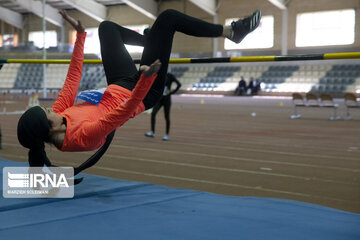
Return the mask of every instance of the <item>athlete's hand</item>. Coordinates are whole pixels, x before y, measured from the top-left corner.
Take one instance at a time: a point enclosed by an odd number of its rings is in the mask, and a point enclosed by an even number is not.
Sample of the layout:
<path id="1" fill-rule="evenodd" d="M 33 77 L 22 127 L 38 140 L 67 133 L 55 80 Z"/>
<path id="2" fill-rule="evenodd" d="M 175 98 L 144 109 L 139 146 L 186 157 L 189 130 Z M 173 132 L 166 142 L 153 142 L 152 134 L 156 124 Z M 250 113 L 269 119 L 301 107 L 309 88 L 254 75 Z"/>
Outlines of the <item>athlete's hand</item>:
<path id="1" fill-rule="evenodd" d="M 161 63 L 159 59 L 157 59 L 157 60 L 153 62 L 150 66 L 144 65 L 140 66 L 140 70 L 145 77 L 150 77 L 152 76 L 159 71 L 161 67 Z"/>
<path id="2" fill-rule="evenodd" d="M 59 10 L 59 13 L 64 19 L 65 20 L 74 27 L 75 30 L 79 33 L 83 33 L 85 32 L 85 28 L 84 27 L 78 19 L 76 22 L 76 20 L 68 15 L 65 11 L 61 10 Z"/>

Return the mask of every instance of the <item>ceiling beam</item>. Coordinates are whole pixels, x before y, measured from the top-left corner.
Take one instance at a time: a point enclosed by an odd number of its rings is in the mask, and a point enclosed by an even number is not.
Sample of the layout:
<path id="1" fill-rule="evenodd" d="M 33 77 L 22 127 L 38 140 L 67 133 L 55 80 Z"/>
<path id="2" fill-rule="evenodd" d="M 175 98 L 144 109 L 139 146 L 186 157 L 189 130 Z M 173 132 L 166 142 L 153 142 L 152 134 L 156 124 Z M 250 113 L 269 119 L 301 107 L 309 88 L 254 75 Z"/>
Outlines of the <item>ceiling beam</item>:
<path id="1" fill-rule="evenodd" d="M 190 0 L 193 4 L 198 6 L 200 8 L 207 12 L 211 15 L 213 16 L 217 15 L 216 10 L 216 0 Z"/>
<path id="2" fill-rule="evenodd" d="M 23 27 L 23 17 L 22 15 L 18 13 L 2 7 L 0 7 L 0 19 L 9 24 L 18 28 L 22 29 Z"/>
<path id="3" fill-rule="evenodd" d="M 158 14 L 158 7 L 157 3 L 153 0 L 145 0 L 147 1 L 141 0 L 122 0 L 122 2 L 133 8 L 138 11 L 150 18 L 155 20 Z"/>
<path id="4" fill-rule="evenodd" d="M 286 10 L 287 9 L 287 5 L 289 1 L 290 0 L 267 0 L 277 7 L 283 10 Z"/>
<path id="5" fill-rule="evenodd" d="M 42 3 L 41 1 L 27 0 L 14 0 L 13 2 L 28 10 L 29 11 L 42 18 L 43 17 L 42 10 Z M 63 25 L 63 21 L 61 16 L 58 12 L 58 10 L 54 8 L 47 4 L 45 6 L 45 20 L 53 24 L 61 27 Z"/>
<path id="6" fill-rule="evenodd" d="M 87 15 L 91 17 L 100 22 L 104 21 L 107 17 L 107 7 L 93 0 L 89 0 L 83 1 L 85 0 L 63 0 L 64 2 L 68 4 Z"/>

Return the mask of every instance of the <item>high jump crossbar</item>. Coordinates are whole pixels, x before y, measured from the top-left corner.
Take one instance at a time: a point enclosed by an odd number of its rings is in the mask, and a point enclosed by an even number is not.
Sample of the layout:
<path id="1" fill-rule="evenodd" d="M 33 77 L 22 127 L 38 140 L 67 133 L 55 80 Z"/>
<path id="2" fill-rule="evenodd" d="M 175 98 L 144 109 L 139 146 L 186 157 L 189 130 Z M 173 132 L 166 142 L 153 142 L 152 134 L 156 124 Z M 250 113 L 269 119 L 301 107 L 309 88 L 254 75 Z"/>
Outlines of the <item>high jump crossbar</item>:
<path id="1" fill-rule="evenodd" d="M 289 61 L 296 61 L 319 60 L 324 60 L 347 59 L 360 59 L 360 52 L 350 52 L 346 53 L 336 53 L 314 54 L 287 55 L 279 56 L 252 56 L 240 57 L 200 58 L 184 58 L 170 59 L 169 63 L 174 64 L 180 64 L 203 63 L 223 63 L 246 62 L 266 62 Z M 13 63 L 36 64 L 70 64 L 70 59 L 0 59 L 0 64 Z M 102 60 L 85 59 L 83 64 L 102 64 Z M 133 61 L 138 64 L 141 60 L 137 59 Z"/>

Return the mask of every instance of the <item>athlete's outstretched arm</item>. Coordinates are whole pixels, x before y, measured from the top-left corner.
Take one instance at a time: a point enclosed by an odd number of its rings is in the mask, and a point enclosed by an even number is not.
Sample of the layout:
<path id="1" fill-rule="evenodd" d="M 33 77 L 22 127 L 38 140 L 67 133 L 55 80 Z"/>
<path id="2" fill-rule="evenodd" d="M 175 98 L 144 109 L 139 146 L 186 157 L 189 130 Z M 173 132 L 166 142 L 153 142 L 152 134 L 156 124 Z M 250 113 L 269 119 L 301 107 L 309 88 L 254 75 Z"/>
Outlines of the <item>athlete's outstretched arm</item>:
<path id="1" fill-rule="evenodd" d="M 65 82 L 63 87 L 59 95 L 52 108 L 55 113 L 64 111 L 66 108 L 70 107 L 74 104 L 76 96 L 80 82 L 82 74 L 83 61 L 84 57 L 84 45 L 86 34 L 85 29 L 81 22 L 75 20 L 63 11 L 59 11 L 59 12 L 67 22 L 71 24 L 77 32 L 76 40 L 71 60 Z"/>

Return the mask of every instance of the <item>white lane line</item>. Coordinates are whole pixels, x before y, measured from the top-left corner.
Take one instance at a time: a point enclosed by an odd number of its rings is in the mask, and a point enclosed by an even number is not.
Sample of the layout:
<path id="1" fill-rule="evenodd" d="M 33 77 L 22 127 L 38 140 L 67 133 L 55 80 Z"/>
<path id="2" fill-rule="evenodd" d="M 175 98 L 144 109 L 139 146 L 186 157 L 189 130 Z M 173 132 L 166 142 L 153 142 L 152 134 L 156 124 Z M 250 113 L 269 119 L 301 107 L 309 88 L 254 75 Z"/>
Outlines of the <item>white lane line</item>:
<path id="1" fill-rule="evenodd" d="M 161 152 L 175 154 L 191 155 L 193 156 L 204 157 L 213 158 L 226 159 L 238 161 L 254 162 L 267 163 L 271 163 L 275 164 L 292 166 L 303 167 L 317 168 L 324 169 L 338 170 L 341 171 L 353 172 L 357 173 L 360 172 L 360 169 L 346 168 L 335 167 L 318 165 L 310 164 L 292 163 L 288 162 L 273 161 L 263 160 L 254 159 L 239 157 L 233 157 L 220 155 L 208 154 L 201 153 L 187 152 L 176 151 L 170 150 L 156 149 L 150 148 L 136 147 L 120 145 L 112 144 L 112 147 L 120 148 L 131 149 L 138 151 L 142 150 L 146 151 L 157 152 Z"/>
<path id="2" fill-rule="evenodd" d="M 294 163 L 277 161 L 261 160 L 248 158 L 238 157 L 225 156 L 221 155 L 206 154 L 202 153 L 186 152 L 159 149 L 135 147 L 113 144 L 110 146 L 117 148 L 122 148 L 136 150 L 136 151 L 143 150 L 143 151 L 160 152 L 174 154 L 179 154 L 195 156 L 200 157 L 216 158 L 221 159 L 225 159 L 237 161 L 254 162 L 269 164 L 274 164 L 291 166 L 315 168 L 326 169 L 341 171 L 352 172 L 356 173 L 360 172 L 360 169 L 346 168 L 335 167 L 318 165 L 310 164 Z M 5 143 L 2 145 L 7 146 L 14 146 L 18 147 L 20 145 L 16 144 Z"/>
<path id="3" fill-rule="evenodd" d="M 272 168 L 269 168 L 261 167 L 260 170 L 267 171 L 272 171 Z"/>
<path id="4" fill-rule="evenodd" d="M 312 195 L 301 193 L 300 193 L 285 191 L 270 189 L 260 187 L 262 186 L 257 186 L 255 187 L 237 184 L 221 182 L 217 182 L 198 179 L 187 178 L 179 177 L 164 175 L 148 173 L 127 170 L 117 169 L 106 167 L 96 166 L 91 167 L 93 168 L 107 171 L 124 173 L 129 174 L 141 175 L 145 176 L 161 178 L 191 182 L 203 183 L 216 185 L 220 185 L 234 187 L 246 189 L 263 191 L 275 193 L 279 193 L 293 195 L 306 197 L 310 197 Z M 64 163 L 66 162 L 59 161 L 55 161 L 60 163 Z"/>
<path id="5" fill-rule="evenodd" d="M 231 150 L 242 151 L 254 152 L 269 153 L 283 155 L 297 156 L 308 157 L 316 158 L 337 159 L 337 161 L 340 157 L 325 155 L 309 154 L 297 153 L 281 151 L 277 151 L 265 150 L 255 149 L 236 147 L 217 146 L 215 145 L 207 145 L 194 143 L 190 143 L 176 142 L 176 144 L 178 144 L 190 146 L 195 146 L 211 148 L 218 148 Z M 360 162 L 360 158 L 341 157 L 341 160 L 347 160 Z"/>
<path id="6" fill-rule="evenodd" d="M 275 151 L 267 150 L 255 149 L 236 147 L 230 147 L 214 145 L 209 145 L 194 143 L 189 143 L 181 142 L 177 141 L 176 144 L 188 146 L 196 146 L 210 148 L 214 148 L 232 150 L 244 152 L 245 151 L 249 152 L 266 153 L 294 156 L 303 157 L 320 158 L 331 159 L 340 160 L 338 159 L 344 160 L 360 162 L 360 158 L 341 157 L 326 155 L 311 154 L 297 153 L 282 151 Z M 129 138 L 123 137 L 115 137 L 115 139 L 119 139 L 122 140 L 127 139 Z M 13 137 L 15 136 L 3 134 L 4 138 Z"/>
<path id="7" fill-rule="evenodd" d="M 207 184 L 227 186 L 229 187 L 233 187 L 245 189 L 261 191 L 275 193 L 285 194 L 310 198 L 316 198 L 320 199 L 336 201 L 354 203 L 360 203 L 359 201 L 346 200 L 334 198 L 301 193 L 286 191 L 272 189 L 264 188 L 261 186 L 256 186 L 256 187 L 237 184 L 210 181 L 198 179 L 186 178 L 178 177 L 163 175 L 140 172 L 124 170 L 104 167 L 95 166 L 94 168 L 98 168 L 98 169 L 110 171 L 114 172 L 118 172 L 130 174 L 140 175 L 152 177 L 162 178 L 183 181 L 201 183 Z"/>
<path id="8" fill-rule="evenodd" d="M 232 172 L 251 174 L 260 175 L 265 175 L 270 176 L 290 178 L 303 180 L 308 181 L 317 181 L 331 183 L 337 183 L 349 185 L 357 185 L 359 184 L 340 181 L 337 181 L 328 179 L 324 179 L 313 177 L 308 177 L 298 176 L 283 174 L 264 172 L 247 170 L 239 169 L 228 168 L 216 167 L 194 164 L 174 162 L 163 161 L 159 160 L 139 158 L 135 157 L 121 156 L 106 154 L 105 157 L 122 159 L 129 160 L 133 160 L 138 161 L 155 163 L 169 165 L 182 166 L 187 167 L 207 169 L 212 170 Z M 273 169 L 269 168 L 261 168 L 261 170 L 265 170 L 270 171 Z"/>
<path id="9" fill-rule="evenodd" d="M 217 167 L 214 167 L 196 164 L 183 163 L 175 162 L 171 162 L 158 160 L 141 158 L 136 157 L 122 156 L 107 154 L 104 157 L 138 161 L 169 165 L 181 166 L 195 168 L 199 168 L 212 170 L 232 172 L 243 173 L 247 174 L 262 175 L 288 178 L 297 179 L 307 181 L 314 181 L 330 183 L 334 183 L 348 185 L 358 185 L 357 183 L 338 181 L 329 179 L 325 179 L 314 177 L 309 177 L 289 175 L 285 174 L 271 173 L 267 172 L 273 169 L 269 168 L 260 168 L 260 170 L 268 171 L 266 172 L 254 171 L 248 170 Z M 78 154 L 88 155 L 88 153 L 79 152 Z M 12 157 L 16 157 L 15 155 L 3 154 Z M 19 157 L 22 159 L 28 159 L 25 157 Z M 68 164 L 70 163 L 65 163 Z"/>
<path id="10" fill-rule="evenodd" d="M 359 201 L 346 200 L 334 198 L 320 196 L 302 193 L 293 192 L 264 188 L 261 186 L 249 186 L 237 184 L 230 183 L 218 182 L 204 180 L 198 179 L 186 178 L 171 176 L 156 174 L 148 173 L 133 171 L 117 169 L 105 167 L 97 166 L 92 166 L 93 169 L 99 169 L 114 172 L 118 172 L 122 173 L 139 175 L 153 177 L 169 179 L 182 181 L 202 183 L 206 184 L 219 185 L 231 187 L 260 191 L 285 194 L 310 198 L 315 198 L 336 201 L 356 203 L 359 203 Z M 26 157 L 22 156 L 11 155 L 14 157 L 23 159 L 27 159 Z M 59 161 L 53 161 L 57 163 L 68 164 L 67 162 Z M 4 155 L 10 155 L 9 153 Z"/>
<path id="11" fill-rule="evenodd" d="M 343 146 L 344 150 L 332 149 L 333 145 L 325 148 L 324 147 L 315 145 L 307 146 L 296 144 L 294 144 L 289 147 L 295 148 L 308 149 L 314 149 L 314 151 L 322 151 L 320 150 L 328 151 L 330 147 L 332 152 L 339 152 L 342 154 L 347 151 L 348 153 L 348 146 Z M 234 143 L 255 145 L 278 146 L 283 146 L 284 144 L 280 142 L 281 143 L 271 142 L 262 142 L 257 140 L 255 141 L 248 141 L 240 140 L 242 141 L 232 140 L 227 139 L 223 141 L 229 143 Z M 207 138 L 197 137 L 192 137 L 180 135 L 176 134 L 176 137 L 179 138 L 189 139 L 203 141 L 207 141 L 208 139 Z M 3 136 L 7 138 L 10 137 L 16 138 L 16 136 L 14 135 L 10 135 L 4 134 L 4 130 L 9 130 L 16 131 L 16 130 L 8 128 L 2 128 L 3 132 Z M 359 161 L 359 159 L 357 158 L 353 158 L 345 157 L 347 161 L 348 160 L 355 161 Z M 117 137 L 115 138 L 124 139 L 129 139 L 129 137 Z M 296 154 L 298 153 L 284 152 L 284 154 Z M 194 133 L 195 131 L 188 131 L 184 130 L 181 132 L 189 132 Z M 143 130 L 143 128 L 133 128 L 139 130 Z M 325 157 L 335 158 L 337 158 L 333 156 L 327 156 Z M 203 132 L 198 130 L 197 132 L 201 133 L 205 133 Z M 183 144 L 185 144 L 177 141 L 176 143 Z M 233 135 L 226 135 L 228 136 L 232 136 L 236 137 Z M 250 151 L 251 151 L 251 149 L 245 149 Z M 321 157 L 323 155 L 316 155 Z M 270 151 L 268 150 L 261 150 L 264 151 Z M 339 144 L 337 144 L 337 147 L 339 147 Z M 218 146 L 216 147 L 220 147 L 222 146 Z M 314 155 L 309 155 L 312 156 Z"/>

